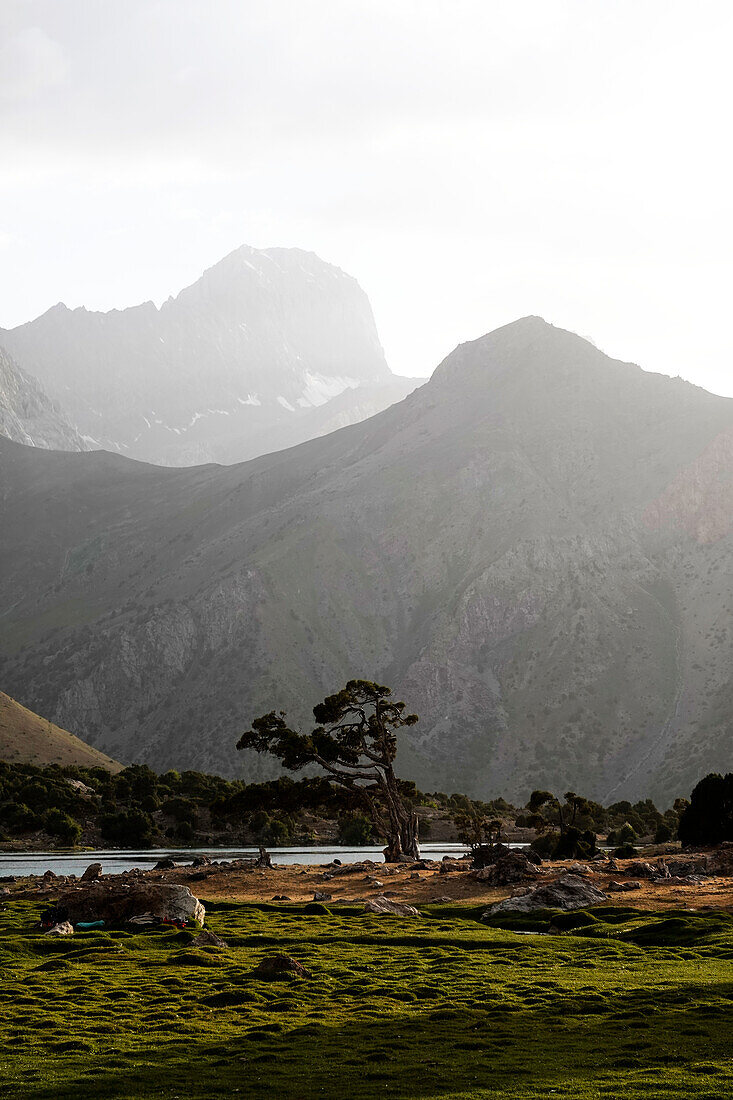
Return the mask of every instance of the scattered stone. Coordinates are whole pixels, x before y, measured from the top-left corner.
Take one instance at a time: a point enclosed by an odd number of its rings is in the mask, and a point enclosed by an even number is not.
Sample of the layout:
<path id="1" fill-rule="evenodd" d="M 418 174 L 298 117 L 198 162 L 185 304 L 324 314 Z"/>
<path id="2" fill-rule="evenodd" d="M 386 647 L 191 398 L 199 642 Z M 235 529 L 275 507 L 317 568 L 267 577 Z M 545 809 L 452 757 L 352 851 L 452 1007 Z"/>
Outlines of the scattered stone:
<path id="1" fill-rule="evenodd" d="M 211 860 L 208 856 L 204 855 L 198 855 L 193 858 L 191 866 L 198 868 L 199 867 L 206 866 L 211 864 Z"/>
<path id="2" fill-rule="evenodd" d="M 44 934 L 53 936 L 74 935 L 74 930 L 71 921 L 65 920 L 54 925 Z"/>
<path id="3" fill-rule="evenodd" d="M 529 861 L 539 867 L 543 863 L 543 859 L 538 852 L 531 848 L 523 849 L 523 853 Z"/>
<path id="4" fill-rule="evenodd" d="M 641 881 L 630 881 L 620 882 L 612 880 L 607 884 L 606 889 L 610 892 L 626 892 L 641 889 Z"/>
<path id="5" fill-rule="evenodd" d="M 338 858 L 334 858 L 331 863 L 335 866 L 340 866 L 342 865 L 342 861 Z"/>
<path id="6" fill-rule="evenodd" d="M 287 979 L 293 976 L 304 977 L 311 977 L 310 973 L 294 958 L 284 955 L 276 955 L 262 960 L 252 972 L 252 976 L 266 980 L 280 980 Z"/>
<path id="7" fill-rule="evenodd" d="M 260 868 L 265 869 L 273 869 L 273 865 L 271 857 L 263 846 L 259 846 L 259 855 L 255 864 Z"/>
<path id="8" fill-rule="evenodd" d="M 366 912 L 382 915 L 395 915 L 409 917 L 421 917 L 420 912 L 412 906 L 402 903 L 393 901 L 384 895 L 366 901 L 364 907 Z"/>
<path id="9" fill-rule="evenodd" d="M 567 868 L 567 873 L 584 876 L 585 875 L 593 874 L 594 872 L 591 868 L 586 865 L 578 863 L 572 863 Z"/>
<path id="10" fill-rule="evenodd" d="M 332 900 L 332 895 L 329 893 L 321 891 L 316 891 L 313 896 L 313 902 L 323 902 Z"/>
<path id="11" fill-rule="evenodd" d="M 51 870 L 49 869 L 43 873 L 43 879 L 48 881 L 57 879 L 58 876 Z"/>
<path id="12" fill-rule="evenodd" d="M 100 879 L 102 875 L 102 864 L 97 862 L 89 865 L 81 876 L 81 881 L 92 881 Z"/>
<path id="13" fill-rule="evenodd" d="M 431 899 L 429 904 L 439 904 L 450 903 L 454 900 L 447 896 L 439 896 Z"/>
<path id="14" fill-rule="evenodd" d="M 290 897 L 283 895 L 274 895 L 271 900 L 274 901 L 291 901 Z"/>
<path id="15" fill-rule="evenodd" d="M 518 897 L 504 899 L 489 907 L 483 915 L 485 917 L 504 912 L 528 912 L 539 909 L 554 909 L 569 910 L 601 904 L 607 900 L 606 895 L 586 880 L 577 876 L 565 875 L 555 882 L 539 886 Z"/>
<path id="16" fill-rule="evenodd" d="M 411 872 L 409 876 L 410 880 L 419 880 L 423 877 L 416 871 L 412 872 Z"/>
<path id="17" fill-rule="evenodd" d="M 191 942 L 191 946 L 214 946 L 219 948 L 228 949 L 228 944 L 215 933 L 207 929 L 203 929 Z"/>
<path id="18" fill-rule="evenodd" d="M 154 866 L 153 870 L 164 870 L 175 869 L 176 864 L 173 859 L 169 858 L 163 858 L 157 862 Z"/>

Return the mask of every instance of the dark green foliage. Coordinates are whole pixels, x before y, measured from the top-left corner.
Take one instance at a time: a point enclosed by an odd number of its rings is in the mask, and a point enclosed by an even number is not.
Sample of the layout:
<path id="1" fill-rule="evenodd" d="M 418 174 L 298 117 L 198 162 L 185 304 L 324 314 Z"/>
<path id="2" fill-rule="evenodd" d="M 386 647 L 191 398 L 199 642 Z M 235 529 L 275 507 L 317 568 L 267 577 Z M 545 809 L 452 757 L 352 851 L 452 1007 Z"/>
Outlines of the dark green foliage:
<path id="1" fill-rule="evenodd" d="M 724 776 L 712 772 L 698 783 L 691 794 L 690 801 L 683 811 L 679 824 L 679 837 L 683 844 L 714 845 L 726 841 L 733 841 L 733 773 L 729 773 Z"/>
<path id="2" fill-rule="evenodd" d="M 82 832 L 81 826 L 71 817 L 58 808 L 53 808 L 46 811 L 43 817 L 43 827 L 47 833 L 56 838 L 63 844 L 70 847 L 78 843 Z"/>
<path id="3" fill-rule="evenodd" d="M 573 826 L 569 826 L 560 834 L 552 855 L 553 859 L 591 858 L 596 852 L 596 838 L 594 833 L 589 830 L 583 831 Z"/>
<path id="4" fill-rule="evenodd" d="M 100 820 L 100 828 L 105 839 L 114 844 L 124 847 L 147 847 L 152 846 L 154 832 L 151 819 L 143 810 L 131 809 L 114 814 L 103 815 Z"/>
<path id="5" fill-rule="evenodd" d="M 362 814 L 350 814 L 339 818 L 339 832 L 338 837 L 339 843 L 348 846 L 370 845 L 374 839 L 372 821 Z"/>

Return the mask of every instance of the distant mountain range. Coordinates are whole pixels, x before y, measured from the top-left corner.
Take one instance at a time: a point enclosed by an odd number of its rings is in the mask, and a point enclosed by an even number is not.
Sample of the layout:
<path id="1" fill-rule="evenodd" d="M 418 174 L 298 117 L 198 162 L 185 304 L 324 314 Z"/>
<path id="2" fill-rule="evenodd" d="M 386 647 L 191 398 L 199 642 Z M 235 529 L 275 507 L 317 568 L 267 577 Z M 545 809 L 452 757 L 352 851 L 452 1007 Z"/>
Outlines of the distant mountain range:
<path id="1" fill-rule="evenodd" d="M 685 383 L 610 359 L 579 337 L 530 316 L 456 349 L 418 391 L 370 419 L 299 446 L 237 466 L 168 470 L 101 453 L 52 454 L 0 440 L 0 548 L 1 682 L 10 693 L 117 757 L 171 767 L 266 775 L 267 761 L 235 753 L 234 742 L 253 717 L 275 707 L 306 724 L 313 704 L 354 675 L 389 683 L 422 716 L 399 767 L 424 788 L 525 799 L 532 787 L 579 791 L 602 800 L 651 796 L 663 802 L 685 793 L 707 770 L 729 770 L 733 693 L 733 403 Z"/>
<path id="2" fill-rule="evenodd" d="M 26 372 L 36 378 L 92 447 L 117 451 L 127 456 L 166 465 L 189 465 L 213 461 L 229 464 L 277 450 L 376 413 L 411 392 L 422 380 L 395 377 L 387 366 L 366 295 L 353 278 L 309 252 L 280 248 L 257 250 L 243 246 L 204 273 L 198 281 L 158 308 L 152 302 L 103 313 L 57 305 L 35 320 L 11 330 L 0 330 L 0 341 Z"/>

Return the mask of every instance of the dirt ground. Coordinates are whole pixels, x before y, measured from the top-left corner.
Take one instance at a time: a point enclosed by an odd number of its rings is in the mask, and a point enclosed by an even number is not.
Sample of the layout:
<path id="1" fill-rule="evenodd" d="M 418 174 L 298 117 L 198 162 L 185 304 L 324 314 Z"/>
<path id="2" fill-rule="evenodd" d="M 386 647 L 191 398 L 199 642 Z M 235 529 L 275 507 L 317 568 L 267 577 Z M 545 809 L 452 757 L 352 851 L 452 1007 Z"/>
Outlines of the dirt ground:
<path id="1" fill-rule="evenodd" d="M 440 902 L 463 903 L 467 905 L 490 904 L 526 887 L 489 887 L 472 876 L 471 871 L 440 872 L 440 866 L 415 872 L 409 865 L 389 865 L 373 863 L 367 872 L 361 870 L 326 878 L 332 869 L 321 866 L 277 865 L 271 870 L 208 870 L 203 878 L 197 877 L 202 873 L 185 869 L 163 872 L 149 872 L 146 877 L 158 877 L 163 881 L 184 883 L 198 896 L 212 900 L 255 901 L 287 900 L 297 903 L 312 901 L 315 893 L 328 893 L 333 902 L 354 902 L 382 894 L 416 906 Z M 712 877 L 695 884 L 675 884 L 653 883 L 624 873 L 624 861 L 619 861 L 619 869 L 613 872 L 592 872 L 587 878 L 604 892 L 609 882 L 640 881 L 641 889 L 608 894 L 610 903 L 645 909 L 708 908 L 733 910 L 733 877 Z M 548 872 L 538 881 L 547 882 L 570 870 L 571 861 L 542 865 Z"/>
<path id="2" fill-rule="evenodd" d="M 183 866 L 168 870 L 129 872 L 121 876 L 102 876 L 106 882 L 119 878 L 128 883 L 138 876 L 148 881 L 178 883 L 189 887 L 192 893 L 202 899 L 242 902 L 311 902 L 316 894 L 325 894 L 324 902 L 353 903 L 382 895 L 416 906 L 440 903 L 474 905 L 489 904 L 539 884 L 547 883 L 578 867 L 573 861 L 544 862 L 543 873 L 538 879 L 502 887 L 487 886 L 466 869 L 450 870 L 440 863 L 416 870 L 409 864 L 387 865 L 366 860 L 357 866 L 344 864 L 343 873 L 334 873 L 334 867 L 321 865 L 278 865 L 273 851 L 273 869 L 245 868 L 212 865 L 198 868 Z M 612 871 L 588 864 L 588 881 L 607 894 L 609 904 L 652 910 L 673 909 L 733 909 L 733 875 L 707 877 L 698 883 L 652 882 L 625 868 L 634 861 L 619 860 Z M 31 898 L 54 894 L 60 885 L 78 884 L 80 880 L 31 878 L 19 880 L 7 889 L 0 891 L 6 897 Z M 609 882 L 622 883 L 628 881 L 638 882 L 641 887 L 628 891 L 608 891 Z"/>

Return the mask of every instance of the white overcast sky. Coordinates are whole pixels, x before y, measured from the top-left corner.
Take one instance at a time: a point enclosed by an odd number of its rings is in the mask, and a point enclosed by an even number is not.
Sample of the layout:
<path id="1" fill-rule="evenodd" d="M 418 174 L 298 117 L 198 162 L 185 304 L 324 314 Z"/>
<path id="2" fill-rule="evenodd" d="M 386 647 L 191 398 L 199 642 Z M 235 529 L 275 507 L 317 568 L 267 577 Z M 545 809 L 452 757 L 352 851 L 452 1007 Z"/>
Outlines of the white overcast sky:
<path id="1" fill-rule="evenodd" d="M 241 243 L 306 247 L 354 275 L 368 293 L 392 370 L 425 375 L 457 344 L 530 312 L 590 337 L 608 353 L 733 396 L 731 105 L 733 101 L 733 4 L 726 0 L 222 0 L 2 0 L 0 7 L 0 325 L 11 326 L 32 318 L 56 302 L 102 309 L 167 298 Z"/>

